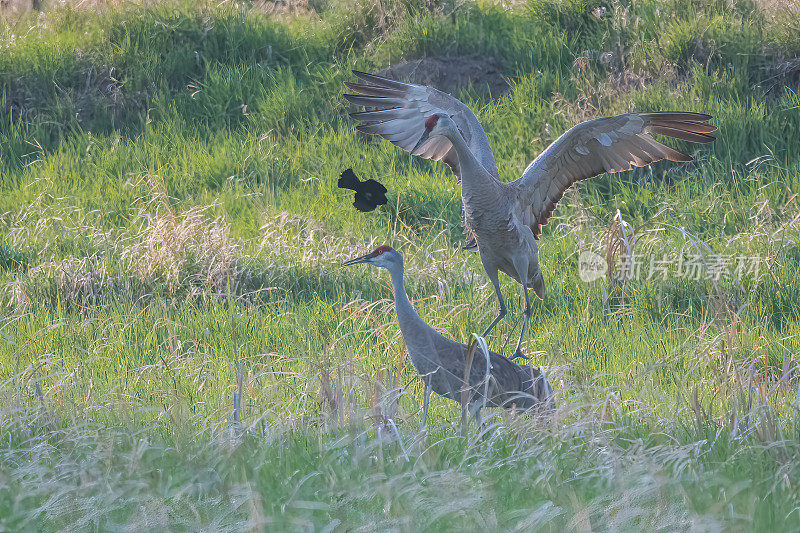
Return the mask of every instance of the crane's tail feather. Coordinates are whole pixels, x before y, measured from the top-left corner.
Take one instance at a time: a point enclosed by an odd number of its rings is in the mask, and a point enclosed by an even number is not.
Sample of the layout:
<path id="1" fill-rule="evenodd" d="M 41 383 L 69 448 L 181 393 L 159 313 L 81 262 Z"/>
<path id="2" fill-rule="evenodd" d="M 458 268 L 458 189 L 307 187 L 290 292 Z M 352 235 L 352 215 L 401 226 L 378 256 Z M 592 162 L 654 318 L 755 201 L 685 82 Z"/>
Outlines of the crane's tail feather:
<path id="1" fill-rule="evenodd" d="M 657 134 L 695 143 L 709 143 L 715 140 L 715 137 L 708 134 L 716 131 L 717 127 L 707 123 L 712 117 L 706 114 L 689 112 L 662 112 L 658 113 L 644 113 L 640 115 L 645 121 L 644 133 Z M 660 143 L 648 135 L 639 135 L 639 138 L 652 147 L 658 155 L 653 161 L 663 158 L 676 162 L 685 162 L 692 161 L 693 157 L 685 153 L 673 149 Z M 639 146 L 643 149 L 650 152 L 647 146 Z M 653 162 L 645 160 L 645 163 Z"/>
<path id="2" fill-rule="evenodd" d="M 712 133 L 717 130 L 717 127 L 709 124 L 692 121 L 688 121 L 666 120 L 658 119 L 650 122 L 653 125 L 672 128 L 695 133 L 704 134 Z"/>
<path id="3" fill-rule="evenodd" d="M 708 143 L 714 141 L 716 138 L 710 135 L 664 126 L 656 125 L 650 125 L 648 131 L 695 143 Z"/>
<path id="4" fill-rule="evenodd" d="M 363 122 L 385 122 L 389 120 L 394 120 L 398 118 L 405 118 L 405 115 L 412 116 L 412 112 L 406 111 L 402 108 L 395 107 L 395 108 L 382 109 L 369 111 L 358 111 L 349 113 L 350 117 Z"/>
<path id="5" fill-rule="evenodd" d="M 371 85 L 367 85 L 348 82 L 343 83 L 350 89 L 364 95 L 382 97 L 403 97 L 406 93 L 403 91 Z"/>
<path id="6" fill-rule="evenodd" d="M 698 122 L 707 122 L 713 117 L 710 115 L 701 113 L 676 111 L 641 113 L 640 116 L 647 119 L 661 121 L 678 121 L 683 122 L 687 121 Z"/>
<path id="7" fill-rule="evenodd" d="M 389 97 L 367 96 L 362 95 L 342 94 L 343 98 L 354 104 L 369 107 L 379 108 L 402 107 L 405 103 L 404 99 L 396 97 Z"/>
<path id="8" fill-rule="evenodd" d="M 363 81 L 384 87 L 405 91 L 412 85 L 388 78 L 359 71 L 353 70 L 353 74 Z"/>
<path id="9" fill-rule="evenodd" d="M 707 134 L 716 131 L 717 127 L 706 123 L 713 117 L 706 114 L 687 112 L 665 112 L 661 113 L 645 113 L 640 115 L 646 122 L 645 131 L 697 143 L 708 143 L 714 141 L 715 137 Z"/>

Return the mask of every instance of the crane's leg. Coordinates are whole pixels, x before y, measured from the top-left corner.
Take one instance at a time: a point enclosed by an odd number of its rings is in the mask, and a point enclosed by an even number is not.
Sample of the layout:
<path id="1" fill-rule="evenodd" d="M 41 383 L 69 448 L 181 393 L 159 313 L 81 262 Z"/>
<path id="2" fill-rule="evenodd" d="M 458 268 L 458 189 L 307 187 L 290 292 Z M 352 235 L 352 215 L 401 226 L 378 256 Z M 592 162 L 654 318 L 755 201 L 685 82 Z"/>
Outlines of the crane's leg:
<path id="1" fill-rule="evenodd" d="M 476 429 L 479 431 L 481 427 L 482 423 L 481 411 L 483 404 L 481 400 L 473 399 L 472 403 L 468 407 L 468 413 L 472 416 L 476 423 Z"/>
<path id="2" fill-rule="evenodd" d="M 481 337 L 486 337 L 493 329 L 505 316 L 507 312 L 501 291 L 498 274 L 498 270 L 494 269 L 492 273 L 487 269 L 487 274 L 494 286 L 499 304 L 499 310 L 498 315 L 489 326 L 482 334 Z"/>
<path id="3" fill-rule="evenodd" d="M 524 355 L 521 350 L 521 345 L 525 336 L 532 312 L 529 299 L 527 285 L 522 284 L 526 307 L 525 306 L 524 317 L 521 333 L 513 355 L 510 359 L 522 358 L 527 360 L 529 357 Z"/>
<path id="4" fill-rule="evenodd" d="M 427 415 L 429 403 L 429 399 L 431 391 L 431 384 L 430 386 L 431 378 L 430 374 L 424 378 L 425 386 L 423 406 L 423 415 L 421 427 L 421 431 L 424 431 L 426 429 L 426 425 Z"/>

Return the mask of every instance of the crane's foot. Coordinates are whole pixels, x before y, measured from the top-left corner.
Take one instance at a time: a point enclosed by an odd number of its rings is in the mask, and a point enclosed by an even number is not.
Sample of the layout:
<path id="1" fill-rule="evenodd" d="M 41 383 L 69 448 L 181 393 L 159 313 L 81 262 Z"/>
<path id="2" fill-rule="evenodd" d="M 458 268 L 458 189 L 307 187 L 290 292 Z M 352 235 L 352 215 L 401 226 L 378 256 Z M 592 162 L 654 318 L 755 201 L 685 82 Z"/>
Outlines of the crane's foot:
<path id="1" fill-rule="evenodd" d="M 478 246 L 477 242 L 475 238 L 472 238 L 466 245 L 462 247 L 462 250 L 473 252 L 477 252 L 478 250 Z"/>
<path id="2" fill-rule="evenodd" d="M 522 349 L 517 349 L 511 358 L 510 358 L 512 361 L 520 358 L 525 360 L 529 360 L 531 358 L 530 357 L 523 354 L 521 350 Z"/>

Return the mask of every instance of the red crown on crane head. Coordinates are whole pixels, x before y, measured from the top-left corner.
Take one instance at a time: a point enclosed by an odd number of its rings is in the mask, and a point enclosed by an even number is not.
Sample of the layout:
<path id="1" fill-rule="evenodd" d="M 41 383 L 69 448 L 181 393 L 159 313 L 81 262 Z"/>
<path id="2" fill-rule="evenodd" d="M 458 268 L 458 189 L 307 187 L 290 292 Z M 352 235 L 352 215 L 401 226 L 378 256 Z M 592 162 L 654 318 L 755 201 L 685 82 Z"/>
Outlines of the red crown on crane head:
<path id="1" fill-rule="evenodd" d="M 391 251 L 392 251 L 392 247 L 387 245 L 382 245 L 375 249 L 372 254 L 374 256 L 378 256 L 386 252 Z"/>
<path id="2" fill-rule="evenodd" d="M 431 131 L 436 125 L 439 119 L 438 115 L 434 114 L 427 118 L 425 122 L 425 127 L 427 131 Z"/>

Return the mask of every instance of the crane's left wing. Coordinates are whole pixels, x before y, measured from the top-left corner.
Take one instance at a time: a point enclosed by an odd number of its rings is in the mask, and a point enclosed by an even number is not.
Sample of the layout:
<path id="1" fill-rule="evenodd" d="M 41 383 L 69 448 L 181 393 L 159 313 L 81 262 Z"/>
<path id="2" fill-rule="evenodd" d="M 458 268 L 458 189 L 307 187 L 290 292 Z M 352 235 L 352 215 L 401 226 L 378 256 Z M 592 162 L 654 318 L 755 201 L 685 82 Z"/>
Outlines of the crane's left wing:
<path id="1" fill-rule="evenodd" d="M 425 130 L 425 119 L 434 114 L 447 114 L 455 122 L 473 154 L 488 172 L 499 180 L 497 166 L 487 136 L 471 109 L 457 99 L 432 87 L 405 83 L 376 75 L 353 71 L 365 84 L 345 83 L 355 94 L 343 94 L 344 98 L 353 104 L 366 107 L 365 111 L 353 112 L 349 115 L 362 123 L 356 127 L 360 131 L 381 136 L 407 152 L 411 152 Z M 460 179 L 460 172 L 457 155 L 448 139 L 438 136 L 430 139 L 419 147 L 412 155 L 445 162 Z"/>
<path id="2" fill-rule="evenodd" d="M 661 113 L 637 113 L 594 119 L 574 126 L 555 141 L 530 164 L 519 179 L 514 182 L 519 188 L 519 209 L 522 218 L 519 222 L 529 226 L 537 239 L 564 192 L 574 183 L 607 172 L 613 173 L 629 170 L 634 166 L 642 167 L 663 159 L 679 162 L 693 161 L 691 156 L 665 146 L 654 139 L 651 134 L 659 134 L 691 142 L 702 143 L 712 142 L 715 138 L 709 134 L 717 129 L 709 123 L 710 115 L 686 112 L 665 112 Z"/>

